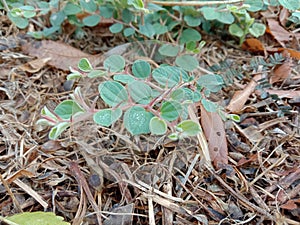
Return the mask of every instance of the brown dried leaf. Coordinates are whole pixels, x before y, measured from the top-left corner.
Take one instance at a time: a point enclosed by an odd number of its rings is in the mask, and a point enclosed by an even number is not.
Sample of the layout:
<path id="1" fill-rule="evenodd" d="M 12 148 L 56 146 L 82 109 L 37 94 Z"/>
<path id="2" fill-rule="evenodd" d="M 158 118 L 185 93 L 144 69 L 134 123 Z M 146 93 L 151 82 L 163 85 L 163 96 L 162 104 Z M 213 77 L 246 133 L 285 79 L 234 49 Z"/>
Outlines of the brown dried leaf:
<path id="1" fill-rule="evenodd" d="M 278 21 L 274 19 L 269 19 L 271 18 L 267 19 L 269 30 L 270 32 L 277 41 L 278 41 L 284 48 L 285 46 L 284 42 L 289 42 L 291 39 L 291 34 L 281 26 L 280 25 Z"/>
<path id="2" fill-rule="evenodd" d="M 35 73 L 39 71 L 46 65 L 49 60 L 51 60 L 51 58 L 38 58 L 40 59 L 36 59 L 29 62 L 25 64 L 19 66 L 19 69 L 23 71 L 31 73 Z"/>
<path id="3" fill-rule="evenodd" d="M 210 157 L 214 164 L 216 168 L 218 168 L 223 164 L 227 164 L 228 162 L 228 152 L 226 136 L 225 131 L 224 123 L 218 113 L 211 113 L 206 111 L 202 105 L 201 106 L 201 124 L 205 135 L 208 141 L 208 145 L 209 149 Z"/>
<path id="4" fill-rule="evenodd" d="M 123 225 L 131 225 L 133 221 L 133 217 L 134 203 L 118 207 L 113 209 L 112 212 L 117 215 L 112 215 L 106 219 L 103 223 L 103 225 L 116 225 L 114 224 Z"/>
<path id="5" fill-rule="evenodd" d="M 242 90 L 238 91 L 236 91 L 231 100 L 228 106 L 227 105 L 227 110 L 228 110 L 233 113 L 237 113 L 241 111 L 243 108 L 246 102 L 251 94 L 255 89 L 258 80 L 261 79 L 261 75 L 255 75 L 255 76 L 251 82 Z"/>
<path id="6" fill-rule="evenodd" d="M 298 208 L 297 203 L 296 205 L 294 200 L 289 200 L 288 202 L 280 206 L 280 208 L 289 210 L 293 210 Z"/>
<path id="7" fill-rule="evenodd" d="M 47 63 L 49 65 L 62 70 L 68 71 L 70 66 L 76 69 L 78 63 L 81 58 L 85 58 L 89 59 L 92 65 L 98 64 L 101 60 L 99 55 L 91 55 L 83 52 L 71 46 L 64 43 L 47 40 L 40 41 L 35 41 L 26 43 L 22 47 L 22 51 L 26 54 L 37 57 L 40 59 L 51 58 Z"/>
<path id="8" fill-rule="evenodd" d="M 290 60 L 289 60 L 276 67 L 273 71 L 272 75 L 270 79 L 270 84 L 273 84 L 277 82 L 285 80 L 286 78 L 290 76 L 292 69 L 292 64 Z"/>

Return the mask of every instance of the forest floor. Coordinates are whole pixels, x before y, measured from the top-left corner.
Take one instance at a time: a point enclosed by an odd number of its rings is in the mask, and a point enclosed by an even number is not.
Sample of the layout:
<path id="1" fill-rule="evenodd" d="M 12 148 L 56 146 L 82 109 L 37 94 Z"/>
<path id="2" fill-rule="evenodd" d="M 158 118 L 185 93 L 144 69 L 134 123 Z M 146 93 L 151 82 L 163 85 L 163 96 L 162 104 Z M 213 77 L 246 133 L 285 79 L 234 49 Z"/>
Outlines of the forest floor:
<path id="1" fill-rule="evenodd" d="M 17 30 L 3 14 L 0 18 L 0 83 L 0 215 L 6 216 L 21 212 L 51 211 L 73 224 L 166 224 L 300 224 L 300 49 L 300 34 L 287 29 L 281 25 L 283 18 L 278 16 L 266 21 L 269 30 L 261 39 L 248 39 L 242 47 L 212 35 L 203 35 L 206 44 L 198 55 L 200 66 L 195 73 L 204 74 L 216 65 L 216 73 L 228 78 L 233 77 L 233 82 L 211 98 L 224 106 L 227 111 L 239 114 L 242 122 L 220 121 L 211 113 L 205 113 L 197 103 L 194 112 L 204 131 L 205 139 L 198 137 L 171 142 L 168 138 L 145 135 L 133 138 L 117 123 L 108 129 L 95 125 L 91 120 L 75 124 L 57 140 L 48 140 L 49 129 L 36 124 L 44 105 L 53 110 L 58 103 L 66 99 L 75 87 L 80 86 L 86 99 L 91 99 L 97 95 L 97 82 L 91 82 L 83 79 L 75 82 L 66 82 L 69 66 L 77 64 L 81 57 L 96 57 L 99 62 L 103 61 L 107 52 L 114 50 L 114 54 L 130 55 L 124 47 L 126 41 L 120 36 L 111 34 L 108 29 L 109 21 L 92 29 L 85 29 L 86 35 L 80 40 L 72 39 L 72 30 L 67 30 L 55 41 L 38 41 L 24 36 L 26 31 Z M 210 155 L 206 157 L 203 149 L 207 141 L 207 150 Z"/>

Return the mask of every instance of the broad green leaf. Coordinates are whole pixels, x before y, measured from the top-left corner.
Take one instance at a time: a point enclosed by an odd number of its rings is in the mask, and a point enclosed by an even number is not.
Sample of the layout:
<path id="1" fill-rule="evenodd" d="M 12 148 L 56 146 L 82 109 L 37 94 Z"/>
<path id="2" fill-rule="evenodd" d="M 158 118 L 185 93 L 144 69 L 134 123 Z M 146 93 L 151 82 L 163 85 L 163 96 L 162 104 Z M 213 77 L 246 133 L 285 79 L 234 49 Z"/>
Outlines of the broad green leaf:
<path id="1" fill-rule="evenodd" d="M 52 212 L 26 212 L 24 213 L 16 214 L 7 218 L 7 220 L 18 224 L 19 225 L 70 225 L 70 223 L 66 222 L 63 221 L 63 217 L 57 216 Z"/>
<path id="2" fill-rule="evenodd" d="M 144 8 L 144 4 L 142 0 L 128 0 L 128 4 L 132 5 L 137 9 L 143 9 Z"/>
<path id="3" fill-rule="evenodd" d="M 262 10 L 264 6 L 264 2 L 262 1 L 261 1 L 245 0 L 244 4 L 246 4 L 250 5 L 250 8 L 247 9 L 248 11 L 255 12 Z"/>
<path id="4" fill-rule="evenodd" d="M 197 68 L 199 65 L 199 64 L 198 60 L 194 57 L 190 55 L 183 55 L 176 57 L 176 59 L 175 61 L 176 65 L 180 67 L 185 70 L 190 72 Z"/>
<path id="5" fill-rule="evenodd" d="M 298 0 L 278 0 L 281 5 L 286 8 L 290 10 L 294 10 L 292 11 L 300 9 L 300 1 Z"/>
<path id="6" fill-rule="evenodd" d="M 113 15 L 114 10 L 113 6 L 108 5 L 104 5 L 99 7 L 100 15 L 105 18 L 108 19 L 112 17 Z"/>
<path id="7" fill-rule="evenodd" d="M 55 121 L 59 120 L 58 119 L 45 105 L 41 111 L 41 115 L 43 115 L 51 118 Z"/>
<path id="8" fill-rule="evenodd" d="M 99 77 L 106 76 L 107 75 L 107 71 L 97 70 L 92 70 L 92 71 L 88 73 L 88 77 L 91 78 Z"/>
<path id="9" fill-rule="evenodd" d="M 201 98 L 201 103 L 206 110 L 206 111 L 211 112 L 216 112 L 218 107 L 217 103 L 215 103 L 211 101 L 204 98 L 202 100 Z"/>
<path id="10" fill-rule="evenodd" d="M 127 102 L 128 98 L 128 95 L 126 89 L 119 83 L 115 81 L 106 81 L 102 83 L 98 86 L 98 88 L 99 92 L 102 99 L 105 103 L 112 107 L 113 107 L 122 103 L 123 103 Z"/>
<path id="11" fill-rule="evenodd" d="M 195 17 L 191 15 L 188 15 L 184 16 L 184 19 L 188 26 L 192 27 L 196 27 L 200 25 L 201 23 L 201 19 L 199 17 Z"/>
<path id="12" fill-rule="evenodd" d="M 160 35 L 164 34 L 168 32 L 168 30 L 167 26 L 163 25 L 159 23 L 155 23 L 153 26 L 153 28 L 155 32 L 156 35 Z"/>
<path id="13" fill-rule="evenodd" d="M 180 137 L 194 136 L 200 133 L 201 132 L 201 128 L 200 128 L 199 124 L 191 120 L 187 120 L 180 122 L 176 127 L 181 133 Z"/>
<path id="14" fill-rule="evenodd" d="M 139 31 L 144 35 L 149 38 L 154 38 L 152 37 L 156 34 L 154 28 L 152 24 L 148 23 L 144 24 L 146 25 L 139 25 Z"/>
<path id="15" fill-rule="evenodd" d="M 128 84 L 128 91 L 130 96 L 136 103 L 145 104 L 149 104 L 152 98 L 152 90 L 150 86 L 141 81 L 133 81 Z"/>
<path id="16" fill-rule="evenodd" d="M 82 11 L 80 7 L 80 6 L 77 5 L 73 3 L 69 2 L 68 2 L 64 8 L 63 10 L 66 16 L 67 15 L 75 15 L 81 12 Z"/>
<path id="17" fill-rule="evenodd" d="M 104 62 L 104 68 L 111 72 L 119 72 L 123 70 L 125 66 L 125 60 L 122 56 L 118 55 L 112 55 L 105 59 Z"/>
<path id="18" fill-rule="evenodd" d="M 78 68 L 83 71 L 86 72 L 90 72 L 93 68 L 88 59 L 87 58 L 84 58 L 80 59 L 80 60 L 78 64 Z"/>
<path id="19" fill-rule="evenodd" d="M 124 125 L 127 130 L 133 135 L 146 134 L 150 132 L 149 124 L 151 119 L 152 119 L 153 115 L 152 113 L 148 112 L 143 108 L 138 106 L 133 106 L 126 111 L 124 115 Z"/>
<path id="20" fill-rule="evenodd" d="M 80 4 L 84 11 L 91 13 L 96 11 L 97 9 L 97 5 L 94 0 L 80 0 Z"/>
<path id="21" fill-rule="evenodd" d="M 49 139 L 54 140 L 56 140 L 61 134 L 63 132 L 70 126 L 70 122 L 61 122 L 56 125 L 57 126 L 52 127 L 49 133 Z"/>
<path id="22" fill-rule="evenodd" d="M 201 77 L 197 80 L 198 85 L 201 85 L 199 86 L 204 87 L 211 92 L 217 92 L 221 90 L 224 84 L 224 80 L 223 80 L 222 76 L 215 74 L 206 74 L 206 75 L 199 76 Z"/>
<path id="23" fill-rule="evenodd" d="M 266 27 L 264 24 L 257 23 L 253 23 L 252 27 L 249 28 L 249 32 L 255 37 L 257 37 L 261 36 L 265 33 Z"/>
<path id="24" fill-rule="evenodd" d="M 134 19 L 134 15 L 133 14 L 130 10 L 126 9 L 125 8 L 122 12 L 122 21 L 127 24 L 128 24 Z"/>
<path id="25" fill-rule="evenodd" d="M 83 77 L 82 76 L 82 74 L 78 72 L 77 73 L 73 72 L 75 73 L 70 73 L 72 74 L 67 75 L 67 80 L 71 80 L 79 78 Z"/>
<path id="26" fill-rule="evenodd" d="M 201 39 L 201 35 L 198 31 L 194 29 L 188 28 L 189 29 L 185 29 L 182 33 L 179 42 L 180 40 L 180 44 L 184 44 L 191 41 L 200 41 Z"/>
<path id="27" fill-rule="evenodd" d="M 95 14 L 93 15 L 92 15 L 85 17 L 82 21 L 85 26 L 92 27 L 96 26 L 100 22 L 101 18 L 99 15 Z"/>
<path id="28" fill-rule="evenodd" d="M 183 88 L 178 88 L 180 89 L 175 89 L 171 94 L 170 96 L 172 100 L 174 100 L 180 102 L 184 100 L 185 100 L 185 90 L 184 92 Z"/>
<path id="29" fill-rule="evenodd" d="M 135 32 L 136 31 L 132 28 L 125 28 L 123 31 L 124 36 L 127 37 L 128 37 L 134 34 Z"/>
<path id="30" fill-rule="evenodd" d="M 119 119 L 122 115 L 122 110 L 119 108 L 118 108 L 114 110 L 110 109 L 104 109 L 99 111 L 93 115 L 93 119 L 95 122 L 96 123 L 102 126 L 106 126 L 107 127 L 111 125 Z"/>
<path id="31" fill-rule="evenodd" d="M 217 20 L 224 24 L 230 24 L 234 23 L 235 18 L 234 17 L 231 12 L 222 12 L 218 13 L 218 15 Z"/>
<path id="32" fill-rule="evenodd" d="M 155 135 L 164 135 L 167 131 L 167 125 L 165 121 L 157 117 L 153 117 L 150 121 L 149 128 L 150 128 L 150 132 Z"/>
<path id="33" fill-rule="evenodd" d="M 137 60 L 133 63 L 132 68 L 132 72 L 135 77 L 139 78 L 144 79 L 150 76 L 151 72 L 151 67 L 149 63 L 143 60 Z"/>
<path id="34" fill-rule="evenodd" d="M 182 112 L 182 107 L 180 103 L 176 101 L 165 101 L 164 103 L 163 101 L 160 111 L 162 118 L 169 121 L 173 121 L 177 119 L 180 115 Z"/>
<path id="35" fill-rule="evenodd" d="M 163 44 L 158 50 L 160 54 L 166 56 L 173 57 L 177 56 L 177 55 L 179 52 L 179 46 L 174 46 L 170 44 Z"/>
<path id="36" fill-rule="evenodd" d="M 218 17 L 218 12 L 217 12 L 215 7 L 203 7 L 199 10 L 203 13 L 204 18 L 207 20 L 216 20 Z"/>
<path id="37" fill-rule="evenodd" d="M 229 27 L 229 32 L 230 34 L 241 38 L 244 34 L 244 31 L 236 24 L 231 24 Z"/>
<path id="38" fill-rule="evenodd" d="M 84 111 L 77 103 L 72 100 L 66 100 L 62 102 L 55 108 L 54 112 L 63 119 L 69 119 L 75 114 L 79 112 L 83 112 Z"/>
<path id="39" fill-rule="evenodd" d="M 35 16 L 36 15 L 36 11 L 34 7 L 32 6 L 27 5 L 19 7 L 23 10 L 23 17 L 26 18 L 31 18 Z"/>
<path id="40" fill-rule="evenodd" d="M 154 69 L 152 75 L 155 81 L 157 81 L 159 84 L 168 88 L 172 87 L 179 83 L 181 81 L 186 82 L 189 80 L 189 76 L 183 69 L 173 66 L 165 66 L 161 67 Z"/>
<path id="41" fill-rule="evenodd" d="M 113 33 L 118 33 L 122 31 L 124 26 L 122 26 L 124 25 L 120 23 L 116 23 L 112 25 L 109 27 L 110 32 Z"/>
<path id="42" fill-rule="evenodd" d="M 29 24 L 28 19 L 26 18 L 12 16 L 11 12 L 8 12 L 8 16 L 11 22 L 15 24 L 19 29 L 23 29 L 27 27 Z"/>
<path id="43" fill-rule="evenodd" d="M 134 81 L 135 80 L 133 76 L 132 75 L 122 74 L 116 74 L 118 75 L 114 75 L 113 78 L 115 81 L 118 81 L 126 84 Z"/>
<path id="44" fill-rule="evenodd" d="M 60 11 L 56 13 L 52 13 L 50 17 L 50 22 L 53 27 L 60 27 L 61 25 L 64 21 L 66 16 L 63 11 Z"/>

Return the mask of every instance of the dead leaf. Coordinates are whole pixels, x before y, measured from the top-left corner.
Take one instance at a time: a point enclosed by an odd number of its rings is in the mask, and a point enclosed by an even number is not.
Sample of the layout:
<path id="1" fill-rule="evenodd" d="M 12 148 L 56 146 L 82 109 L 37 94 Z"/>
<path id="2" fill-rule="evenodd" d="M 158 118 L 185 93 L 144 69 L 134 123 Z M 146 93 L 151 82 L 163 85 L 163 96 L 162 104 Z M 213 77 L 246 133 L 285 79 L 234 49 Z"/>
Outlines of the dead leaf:
<path id="1" fill-rule="evenodd" d="M 225 130 L 224 123 L 219 114 L 215 112 L 211 113 L 212 112 L 207 112 L 201 104 L 201 124 L 205 135 L 208 141 L 208 145 L 209 149 L 210 157 L 214 164 L 216 168 L 218 168 L 223 164 L 227 164 L 228 162 L 228 152 L 226 136 Z"/>
<path id="2" fill-rule="evenodd" d="M 277 20 L 268 18 L 267 20 L 268 24 L 269 31 L 278 42 L 279 43 L 284 47 L 286 47 L 285 46 L 284 42 L 289 42 L 291 40 L 291 36 L 290 32 L 289 32 L 282 27 Z"/>
<path id="3" fill-rule="evenodd" d="M 49 60 L 51 60 L 51 58 L 38 58 L 40 59 L 36 59 L 29 62 L 20 66 L 19 67 L 20 70 L 31 73 L 35 73 L 39 71 L 46 65 Z"/>
<path id="4" fill-rule="evenodd" d="M 261 80 L 261 75 L 257 74 L 259 75 L 255 75 L 253 79 L 243 90 L 237 91 L 236 91 L 231 100 L 228 106 L 226 107 L 227 109 L 228 110 L 233 113 L 237 113 L 241 111 L 243 108 L 250 95 L 252 94 L 255 89 L 256 85 L 257 87 L 257 82 L 260 78 Z"/>
<path id="5" fill-rule="evenodd" d="M 247 39 L 246 39 L 242 45 L 242 49 L 245 50 L 256 53 L 261 53 L 265 51 L 265 47 L 264 47 L 262 42 L 259 40 L 255 38 L 249 38 Z"/>
<path id="6" fill-rule="evenodd" d="M 280 206 L 280 208 L 289 210 L 293 210 L 298 208 L 297 204 L 295 204 L 294 200 L 289 200 L 288 202 Z"/>
<path id="7" fill-rule="evenodd" d="M 103 223 L 103 225 L 116 225 L 114 224 L 123 225 L 131 225 L 133 221 L 133 215 L 134 203 L 123 206 L 117 207 L 118 208 L 113 208 L 112 213 L 114 215 L 110 215 Z"/>
<path id="8" fill-rule="evenodd" d="M 292 64 L 291 60 L 288 60 L 283 63 L 283 64 L 276 66 L 272 73 L 272 76 L 270 78 L 270 84 L 274 84 L 274 83 L 282 81 L 289 77 L 291 73 L 292 69 Z"/>
<path id="9" fill-rule="evenodd" d="M 30 56 L 34 56 L 40 59 L 50 58 L 47 64 L 54 67 L 65 71 L 69 71 L 69 67 L 77 68 L 78 63 L 81 58 L 85 58 L 89 59 L 92 65 L 98 65 L 101 60 L 99 55 L 91 55 L 83 52 L 71 46 L 64 43 L 47 40 L 43 40 L 41 41 L 37 41 L 29 42 L 23 45 L 22 46 L 22 50 L 25 54 L 29 54 Z"/>

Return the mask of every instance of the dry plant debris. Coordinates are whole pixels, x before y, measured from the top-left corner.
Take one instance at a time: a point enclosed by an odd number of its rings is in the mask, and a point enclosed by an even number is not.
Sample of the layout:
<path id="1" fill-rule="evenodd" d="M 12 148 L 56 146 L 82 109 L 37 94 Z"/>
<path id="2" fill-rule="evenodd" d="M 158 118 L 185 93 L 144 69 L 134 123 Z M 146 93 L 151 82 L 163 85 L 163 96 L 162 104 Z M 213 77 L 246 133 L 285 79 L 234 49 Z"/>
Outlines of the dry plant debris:
<path id="1" fill-rule="evenodd" d="M 46 131 L 35 124 L 44 105 L 52 108 L 63 99 L 72 87 L 66 88 L 65 79 L 69 66 L 74 66 L 80 57 L 90 57 L 93 62 L 101 60 L 100 54 L 95 56 L 93 51 L 105 42 L 108 47 L 123 44 L 116 38 L 98 36 L 96 30 L 88 30 L 90 39 L 78 41 L 70 39 L 64 44 L 52 41 L 41 41 L 37 47 L 36 41 L 26 41 L 4 16 L 0 16 L 2 37 L 0 44 L 5 46 L 0 53 L 0 212 L 4 216 L 24 211 L 52 211 L 76 225 L 83 224 L 151 224 L 288 224 L 297 225 L 300 220 L 300 96 L 299 33 L 293 33 L 284 29 L 279 23 L 284 20 L 284 12 L 279 21 L 266 15 L 268 26 L 268 34 L 263 38 L 274 37 L 272 49 L 266 45 L 270 40 L 247 39 L 243 46 L 244 51 L 231 48 L 220 41 L 207 37 L 208 43 L 199 56 L 202 73 L 208 72 L 208 67 L 225 60 L 233 61 L 232 67 L 248 66 L 253 55 L 262 54 L 267 56 L 276 52 L 284 53 L 287 59 L 270 71 L 255 71 L 241 81 L 236 80 L 229 90 L 225 89 L 217 99 L 227 100 L 227 110 L 241 114 L 242 123 L 229 122 L 223 123 L 215 114 L 204 111 L 199 105 L 195 107 L 199 110 L 192 112 L 202 125 L 206 139 L 201 137 L 173 142 L 148 136 L 130 138 L 118 123 L 111 128 L 101 128 L 88 121 L 74 125 L 60 141 L 48 140 Z M 272 87 L 265 89 L 270 95 L 277 94 L 281 100 L 276 104 L 269 98 L 260 98 L 261 91 L 256 90 L 257 83 L 269 74 Z M 87 97 L 94 97 L 95 84 L 84 82 L 78 83 L 84 90 Z M 204 158 L 211 158 L 214 167 L 206 164 Z M 281 118 L 276 117 L 282 112 L 286 113 Z M 61 53 L 53 50 L 61 48 Z M 289 107 L 289 111 L 284 111 L 284 107 Z M 99 44 L 101 37 L 103 42 Z"/>

